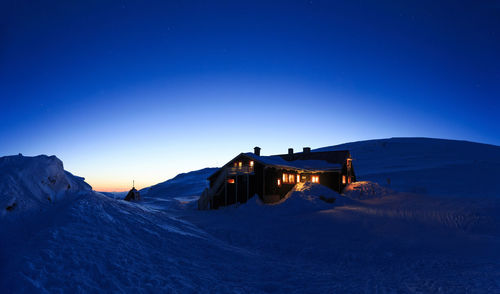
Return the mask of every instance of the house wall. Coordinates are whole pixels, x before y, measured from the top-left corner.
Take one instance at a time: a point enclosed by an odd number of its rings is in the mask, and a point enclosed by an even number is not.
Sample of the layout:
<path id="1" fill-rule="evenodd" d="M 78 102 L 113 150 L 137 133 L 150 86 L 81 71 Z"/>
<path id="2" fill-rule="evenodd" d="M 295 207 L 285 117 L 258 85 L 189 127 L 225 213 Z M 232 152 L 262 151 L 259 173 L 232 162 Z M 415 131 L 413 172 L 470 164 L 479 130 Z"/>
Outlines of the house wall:
<path id="1" fill-rule="evenodd" d="M 266 168 L 265 175 L 265 185 L 266 189 L 264 194 L 261 197 L 265 203 L 270 203 L 278 201 L 284 197 L 295 185 L 295 183 L 284 183 L 282 177 L 283 173 L 293 174 L 295 178 L 298 173 L 294 171 L 290 171 L 283 169 L 278 169 L 268 167 L 270 168 Z M 278 178 L 281 182 L 282 185 L 278 186 Z"/>
<path id="2" fill-rule="evenodd" d="M 214 195 L 211 207 L 216 209 L 221 206 L 230 205 L 237 203 L 244 203 L 254 195 L 260 192 L 259 188 L 262 184 L 261 176 L 256 176 L 262 174 L 263 166 L 254 161 L 254 172 L 250 174 L 228 175 L 227 179 L 233 179 L 235 183 L 229 183 L 226 181 L 223 188 L 215 195 Z M 242 162 L 242 167 L 248 167 L 251 160 L 244 156 L 238 156 L 225 165 L 225 167 L 233 167 L 235 163 Z M 216 177 L 213 177 L 210 182 L 210 187 L 212 187 Z"/>
<path id="3" fill-rule="evenodd" d="M 329 172 L 325 173 L 319 174 L 319 183 L 331 189 L 340 193 L 343 188 L 341 184 L 341 173 L 339 172 Z"/>

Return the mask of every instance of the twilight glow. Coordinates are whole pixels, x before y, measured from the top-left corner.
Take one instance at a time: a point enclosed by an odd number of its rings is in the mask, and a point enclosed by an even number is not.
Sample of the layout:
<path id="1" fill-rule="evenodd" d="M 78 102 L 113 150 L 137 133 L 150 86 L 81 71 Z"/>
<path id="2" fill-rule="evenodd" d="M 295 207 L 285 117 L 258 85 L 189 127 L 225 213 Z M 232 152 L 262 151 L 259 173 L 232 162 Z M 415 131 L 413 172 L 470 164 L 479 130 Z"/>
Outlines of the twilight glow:
<path id="1" fill-rule="evenodd" d="M 220 166 L 239 153 L 260 145 L 264 154 L 284 153 L 289 146 L 300 150 L 305 145 L 315 148 L 351 141 L 400 136 L 420 136 L 468 140 L 500 145 L 499 99 L 500 95 L 500 7 L 497 2 L 459 4 L 455 2 L 402 3 L 371 1 L 336 3 L 329 1 L 214 1 L 154 1 L 150 3 L 121 1 L 92 2 L 54 1 L 26 4 L 6 1 L 0 5 L 0 155 L 22 154 L 27 155 L 54 154 L 64 161 L 66 170 L 85 177 L 96 191 L 120 191 L 129 189 L 134 178 L 139 189 L 163 181 L 179 173 L 210 166 Z"/>

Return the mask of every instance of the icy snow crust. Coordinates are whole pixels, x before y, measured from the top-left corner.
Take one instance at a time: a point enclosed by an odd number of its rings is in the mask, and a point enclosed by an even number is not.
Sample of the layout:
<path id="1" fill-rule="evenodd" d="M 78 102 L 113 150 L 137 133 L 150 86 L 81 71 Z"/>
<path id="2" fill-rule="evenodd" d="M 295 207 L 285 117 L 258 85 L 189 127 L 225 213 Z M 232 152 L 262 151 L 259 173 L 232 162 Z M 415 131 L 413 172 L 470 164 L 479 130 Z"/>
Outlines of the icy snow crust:
<path id="1" fill-rule="evenodd" d="M 77 177 L 64 170 L 62 162 L 55 156 L 48 156 L 42 155 L 34 157 L 27 157 L 20 155 L 15 156 L 10 156 L 0 157 L 0 209 L 0 219 L 5 218 L 11 218 L 22 213 L 35 213 L 46 209 L 52 206 L 56 203 L 75 196 L 77 194 L 91 191 L 91 187 L 85 183 L 83 178 Z"/>
<path id="2" fill-rule="evenodd" d="M 197 211 L 188 200 L 199 194 L 206 184 L 205 177 L 214 171 L 204 170 L 181 175 L 148 191 L 143 202 L 129 203 L 86 190 L 39 213 L 39 217 L 22 217 L 22 224 L 0 223 L 0 289 L 5 293 L 42 292 L 86 293 L 90 292 L 177 293 L 500 293 L 500 287 L 500 197 L 496 184 L 492 182 L 479 189 L 473 185 L 458 194 L 437 194 L 439 190 L 454 191 L 457 179 L 441 175 L 438 189 L 429 184 L 425 193 L 400 192 L 395 186 L 409 188 L 422 185 L 422 180 L 404 172 L 408 170 L 429 173 L 440 173 L 444 164 L 439 164 L 438 157 L 447 162 L 475 163 L 481 168 L 491 171 L 500 158 L 499 147 L 470 143 L 468 149 L 489 149 L 489 161 L 482 160 L 483 153 L 470 153 L 468 157 L 433 154 L 428 161 L 424 160 L 429 149 L 393 148 L 392 159 L 399 158 L 397 169 L 404 173 L 400 177 L 395 167 L 387 167 L 385 157 L 373 158 L 363 155 L 387 140 L 351 143 L 351 148 L 357 151 L 360 175 L 366 182 L 352 184 L 342 196 L 318 184 L 298 184 L 283 203 L 265 206 L 255 196 L 246 204 L 228 207 L 213 211 Z M 461 149 L 463 142 L 422 139 L 408 139 L 412 145 L 445 144 L 448 150 Z M 388 173 L 395 179 L 389 189 L 385 179 Z M 364 157 L 375 167 L 359 162 Z M 382 173 L 381 181 L 376 183 L 377 173 Z M 421 159 L 404 161 L 413 156 Z M 334 202 L 322 200 L 335 198 Z"/>

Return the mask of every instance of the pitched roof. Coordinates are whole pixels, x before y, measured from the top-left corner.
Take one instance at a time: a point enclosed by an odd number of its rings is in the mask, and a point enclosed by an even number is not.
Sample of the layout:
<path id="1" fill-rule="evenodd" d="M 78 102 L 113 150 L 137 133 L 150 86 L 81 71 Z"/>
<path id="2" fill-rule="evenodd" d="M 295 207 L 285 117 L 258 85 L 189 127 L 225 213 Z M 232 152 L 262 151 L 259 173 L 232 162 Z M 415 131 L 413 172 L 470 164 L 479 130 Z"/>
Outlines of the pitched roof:
<path id="1" fill-rule="evenodd" d="M 241 153 L 226 164 L 225 163 L 224 167 L 240 156 L 245 156 L 263 164 L 268 166 L 272 166 L 280 168 L 291 169 L 307 172 L 321 172 L 337 170 L 341 169 L 348 158 L 350 158 L 350 152 L 347 150 L 339 150 L 341 151 L 305 152 L 291 154 L 287 154 L 267 156 L 260 156 L 250 152 L 246 153 Z M 208 178 L 212 178 L 223 169 L 221 168 Z"/>
<path id="2" fill-rule="evenodd" d="M 303 160 L 322 160 L 326 161 L 330 163 L 344 164 L 349 157 L 350 159 L 350 152 L 347 150 L 341 150 L 337 151 L 327 151 L 317 152 L 313 151 L 304 153 L 304 152 L 289 154 L 276 155 L 288 161 Z"/>
<path id="3" fill-rule="evenodd" d="M 305 156 L 304 159 L 286 160 L 280 155 L 268 156 L 259 156 L 252 153 L 242 153 L 246 156 L 256 161 L 266 165 L 275 167 L 313 172 L 317 172 L 334 170 L 338 170 L 342 168 L 342 164 L 329 162 L 325 160 L 319 159 L 308 159 L 307 160 Z"/>
<path id="4" fill-rule="evenodd" d="M 298 170 L 304 172 L 323 172 L 328 171 L 341 170 L 347 159 L 350 158 L 350 152 L 347 150 L 341 150 L 337 151 L 327 151 L 317 152 L 313 151 L 304 153 L 302 152 L 290 154 L 286 154 L 267 156 L 260 156 L 250 152 L 246 153 L 241 153 L 227 163 L 207 178 L 210 179 L 218 174 L 231 162 L 240 156 L 245 156 L 265 165 L 281 168 Z"/>

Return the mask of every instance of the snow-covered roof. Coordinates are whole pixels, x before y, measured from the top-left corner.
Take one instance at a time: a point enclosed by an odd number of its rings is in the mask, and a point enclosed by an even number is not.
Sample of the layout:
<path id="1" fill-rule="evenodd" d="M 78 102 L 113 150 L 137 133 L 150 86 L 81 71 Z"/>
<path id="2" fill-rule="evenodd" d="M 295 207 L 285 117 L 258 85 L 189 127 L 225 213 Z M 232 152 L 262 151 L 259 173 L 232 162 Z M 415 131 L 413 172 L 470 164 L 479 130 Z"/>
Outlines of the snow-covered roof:
<path id="1" fill-rule="evenodd" d="M 282 168 L 286 168 L 297 169 L 306 171 L 319 172 L 324 171 L 339 170 L 343 167 L 341 164 L 331 163 L 324 160 L 300 160 L 288 161 L 284 159 L 279 155 L 269 156 L 259 156 L 253 153 L 249 152 L 250 153 L 243 153 L 244 155 L 264 164 Z"/>

